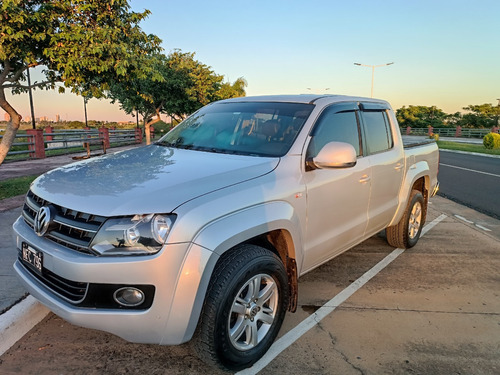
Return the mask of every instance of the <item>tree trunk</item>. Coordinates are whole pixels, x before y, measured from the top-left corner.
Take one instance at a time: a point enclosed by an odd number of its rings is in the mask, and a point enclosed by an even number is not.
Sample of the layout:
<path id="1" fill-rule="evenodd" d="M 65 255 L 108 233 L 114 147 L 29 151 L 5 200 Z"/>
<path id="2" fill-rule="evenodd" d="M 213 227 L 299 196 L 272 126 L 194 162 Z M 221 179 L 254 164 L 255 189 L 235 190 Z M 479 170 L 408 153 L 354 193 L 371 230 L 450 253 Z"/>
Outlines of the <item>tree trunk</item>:
<path id="1" fill-rule="evenodd" d="M 0 144 L 0 165 L 2 164 L 6 157 L 9 150 L 14 142 L 16 134 L 20 126 L 21 118 L 22 118 L 15 110 L 6 100 L 4 90 L 0 88 L 0 107 L 6 112 L 10 115 L 10 120 L 7 124 L 7 127 L 3 135 L 2 141 Z"/>
<path id="2" fill-rule="evenodd" d="M 146 144 L 149 145 L 151 142 L 151 137 L 150 126 L 160 121 L 161 121 L 160 115 L 161 114 L 157 113 L 157 118 L 154 119 L 150 121 L 146 124 L 145 125 Z"/>

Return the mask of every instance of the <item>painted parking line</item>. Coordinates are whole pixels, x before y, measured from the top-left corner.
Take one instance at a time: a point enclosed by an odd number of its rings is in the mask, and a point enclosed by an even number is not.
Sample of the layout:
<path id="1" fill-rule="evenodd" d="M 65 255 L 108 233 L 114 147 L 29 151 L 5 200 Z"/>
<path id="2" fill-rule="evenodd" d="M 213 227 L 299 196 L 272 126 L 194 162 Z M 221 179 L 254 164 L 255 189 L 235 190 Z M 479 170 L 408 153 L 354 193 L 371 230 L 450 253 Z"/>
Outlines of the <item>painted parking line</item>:
<path id="1" fill-rule="evenodd" d="M 478 228 L 482 230 L 487 232 L 491 232 L 491 230 L 490 229 L 483 226 L 467 219 L 459 215 L 457 215 L 455 214 L 454 216 L 459 219 L 467 223 L 475 225 Z"/>
<path id="2" fill-rule="evenodd" d="M 455 214 L 454 216 L 459 219 L 470 224 L 474 224 L 474 222 L 467 219 L 459 215 L 457 215 Z"/>
<path id="3" fill-rule="evenodd" d="M 406 250 L 402 249 L 395 249 L 388 255 L 359 278 L 325 304 L 315 312 L 292 329 L 275 342 L 264 356 L 250 368 L 238 372 L 237 375 L 253 375 L 264 369 L 272 360 L 306 333 L 332 312 L 375 276 Z M 443 214 L 423 228 L 421 236 L 424 235 L 448 216 Z"/>
<path id="4" fill-rule="evenodd" d="M 441 163 L 438 164 L 441 166 L 443 166 L 458 169 L 468 171 L 491 176 L 500 178 L 500 175 L 486 172 L 480 171 L 475 170 L 462 167 L 455 166 L 447 164 Z"/>

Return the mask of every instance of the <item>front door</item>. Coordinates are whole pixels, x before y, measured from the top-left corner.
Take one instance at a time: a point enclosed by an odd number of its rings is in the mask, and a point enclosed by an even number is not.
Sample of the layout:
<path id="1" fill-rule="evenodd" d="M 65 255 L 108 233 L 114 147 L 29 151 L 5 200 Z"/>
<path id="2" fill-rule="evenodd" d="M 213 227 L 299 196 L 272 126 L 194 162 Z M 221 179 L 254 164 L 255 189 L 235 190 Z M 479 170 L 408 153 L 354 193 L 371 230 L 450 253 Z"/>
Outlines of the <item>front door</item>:
<path id="1" fill-rule="evenodd" d="M 360 133 L 358 107 L 356 103 L 332 105 L 323 112 L 314 127 L 307 148 L 306 158 L 314 157 L 326 143 L 334 141 L 346 142 L 353 145 L 358 155 L 357 164 L 353 167 L 341 169 L 317 169 L 306 171 L 304 176 L 307 194 L 307 219 L 306 234 L 304 244 L 304 264 L 301 273 L 306 272 L 350 247 L 362 239 L 368 219 L 368 210 L 371 182 L 371 170 L 369 162 L 363 155 Z"/>

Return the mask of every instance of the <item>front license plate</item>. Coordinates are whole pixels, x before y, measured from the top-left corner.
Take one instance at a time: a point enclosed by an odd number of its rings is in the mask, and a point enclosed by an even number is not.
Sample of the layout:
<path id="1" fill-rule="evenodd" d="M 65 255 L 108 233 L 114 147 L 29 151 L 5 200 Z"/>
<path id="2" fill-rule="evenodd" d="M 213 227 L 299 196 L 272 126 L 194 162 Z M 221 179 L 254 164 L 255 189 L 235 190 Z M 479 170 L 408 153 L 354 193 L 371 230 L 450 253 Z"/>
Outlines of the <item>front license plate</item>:
<path id="1" fill-rule="evenodd" d="M 24 242 L 22 245 L 22 257 L 23 261 L 24 261 L 32 266 L 37 272 L 41 274 L 42 273 L 43 265 L 43 253 L 39 251 L 36 250 Z"/>

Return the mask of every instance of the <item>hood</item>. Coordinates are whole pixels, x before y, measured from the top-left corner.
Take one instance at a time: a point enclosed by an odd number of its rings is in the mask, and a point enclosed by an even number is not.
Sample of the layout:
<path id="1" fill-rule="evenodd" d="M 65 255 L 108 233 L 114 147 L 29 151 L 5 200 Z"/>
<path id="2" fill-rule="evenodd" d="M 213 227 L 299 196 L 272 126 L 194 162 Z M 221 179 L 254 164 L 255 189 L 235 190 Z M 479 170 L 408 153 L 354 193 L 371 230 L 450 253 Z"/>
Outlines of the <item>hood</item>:
<path id="1" fill-rule="evenodd" d="M 155 145 L 150 145 L 75 163 L 50 171 L 34 180 L 31 189 L 35 194 L 52 203 L 78 211 L 104 216 L 112 216 L 155 213 L 169 213 L 185 202 L 213 191 L 267 174 L 278 165 L 280 159 L 249 156 L 231 155 L 171 148 Z"/>

